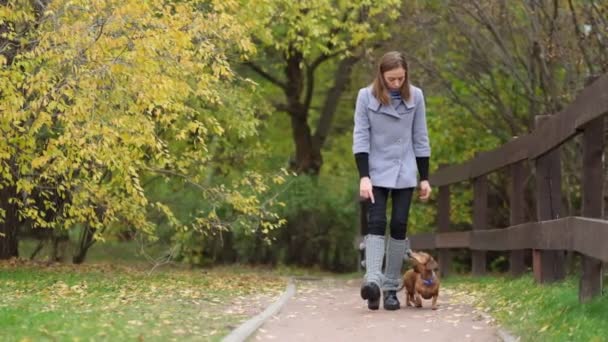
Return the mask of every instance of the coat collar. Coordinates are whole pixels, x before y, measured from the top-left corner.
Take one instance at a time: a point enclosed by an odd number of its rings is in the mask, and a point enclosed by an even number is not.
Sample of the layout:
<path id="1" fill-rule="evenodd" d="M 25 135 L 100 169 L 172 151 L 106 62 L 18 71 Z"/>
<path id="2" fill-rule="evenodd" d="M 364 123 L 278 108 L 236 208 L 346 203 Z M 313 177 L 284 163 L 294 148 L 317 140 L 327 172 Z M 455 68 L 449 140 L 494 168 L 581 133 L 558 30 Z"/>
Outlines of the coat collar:
<path id="1" fill-rule="evenodd" d="M 370 88 L 369 95 L 369 101 L 368 108 L 374 110 L 372 111 L 378 112 L 392 116 L 399 119 L 403 116 L 396 111 L 392 105 L 385 105 L 379 102 L 376 98 L 372 93 Z M 402 100 L 405 105 L 407 109 L 411 109 L 415 107 L 414 103 L 413 94 L 408 101 Z"/>
<path id="2" fill-rule="evenodd" d="M 414 96 L 412 91 L 410 94 L 410 99 L 408 101 L 402 100 L 404 102 L 407 109 L 411 109 L 415 107 Z"/>

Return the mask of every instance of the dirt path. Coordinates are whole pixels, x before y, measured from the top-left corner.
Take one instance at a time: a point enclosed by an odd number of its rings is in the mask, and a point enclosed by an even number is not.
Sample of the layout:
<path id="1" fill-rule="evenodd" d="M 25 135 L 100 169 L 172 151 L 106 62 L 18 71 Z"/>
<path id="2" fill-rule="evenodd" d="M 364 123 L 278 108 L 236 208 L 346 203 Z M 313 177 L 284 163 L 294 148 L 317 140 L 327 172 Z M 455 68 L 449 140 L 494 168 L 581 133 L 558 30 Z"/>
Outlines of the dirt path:
<path id="1" fill-rule="evenodd" d="M 442 289 L 438 302 L 440 306 L 436 311 L 430 310 L 430 301 L 424 301 L 422 310 L 404 306 L 404 292 L 399 292 L 399 300 L 403 303 L 400 311 L 387 311 L 381 308 L 377 311 L 370 311 L 359 295 L 360 280 L 346 280 L 324 279 L 317 281 L 296 280 L 297 292 L 279 313 L 266 322 L 249 341 L 257 341 L 378 341 L 387 342 L 391 341 L 418 340 L 427 342 L 436 341 L 501 341 L 491 320 L 470 306 L 455 301 L 447 289 Z"/>

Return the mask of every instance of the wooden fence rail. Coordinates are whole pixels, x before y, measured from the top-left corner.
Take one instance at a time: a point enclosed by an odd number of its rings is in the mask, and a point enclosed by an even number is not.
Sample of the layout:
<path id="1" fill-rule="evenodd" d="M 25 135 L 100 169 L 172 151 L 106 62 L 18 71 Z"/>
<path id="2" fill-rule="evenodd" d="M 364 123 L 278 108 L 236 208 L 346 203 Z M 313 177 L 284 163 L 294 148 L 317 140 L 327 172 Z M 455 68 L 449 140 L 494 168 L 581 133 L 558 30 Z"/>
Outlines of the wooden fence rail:
<path id="1" fill-rule="evenodd" d="M 557 250 L 575 251 L 608 263 L 608 247 L 606 243 L 608 239 L 608 221 L 591 219 L 582 217 L 568 217 L 563 219 L 539 222 L 530 222 L 502 229 L 493 229 L 489 230 L 418 234 L 409 238 L 413 248 L 420 249 L 463 248 L 474 250 L 509 251 L 528 249 Z"/>
<path id="2" fill-rule="evenodd" d="M 469 180 L 496 171 L 521 160 L 534 159 L 558 147 L 584 129 L 587 124 L 599 118 L 603 118 L 608 111 L 608 75 L 603 75 L 592 84 L 583 90 L 572 103 L 559 113 L 552 115 L 550 119 L 531 133 L 514 139 L 494 150 L 482 152 L 475 158 L 464 163 L 445 167 L 430 176 L 432 186 L 443 186 Z"/>
<path id="3" fill-rule="evenodd" d="M 557 281 L 565 276 L 564 251 L 575 251 L 582 254 L 583 271 L 579 293 L 580 300 L 585 301 L 602 293 L 602 262 L 608 262 L 608 221 L 600 220 L 603 216 L 603 190 L 604 117 L 608 112 L 608 74 L 600 77 L 580 93 L 572 103 L 559 113 L 537 117 L 536 129 L 529 134 L 516 138 L 494 150 L 480 153 L 474 158 L 461 164 L 442 167 L 430 177 L 431 184 L 439 188 L 438 203 L 437 233 L 421 234 L 410 237 L 413 249 L 439 249 L 440 272 L 445 275 L 449 272 L 450 258 L 449 248 L 469 248 L 472 253 L 472 272 L 477 275 L 484 274 L 486 269 L 486 251 L 510 251 L 510 272 L 516 276 L 525 270 L 523 250 L 533 249 L 533 269 L 536 280 L 542 283 Z M 578 134 L 583 134 L 582 209 L 582 217 L 562 217 L 561 212 L 561 162 L 558 147 Z M 487 174 L 506 168 L 511 178 L 510 201 L 510 227 L 498 229 L 487 229 Z M 469 180 L 474 189 L 473 210 L 473 230 L 464 232 L 450 232 L 450 185 Z M 537 218 L 536 222 L 524 222 L 524 182 L 527 177 L 525 165 L 526 161 L 535 175 Z"/>

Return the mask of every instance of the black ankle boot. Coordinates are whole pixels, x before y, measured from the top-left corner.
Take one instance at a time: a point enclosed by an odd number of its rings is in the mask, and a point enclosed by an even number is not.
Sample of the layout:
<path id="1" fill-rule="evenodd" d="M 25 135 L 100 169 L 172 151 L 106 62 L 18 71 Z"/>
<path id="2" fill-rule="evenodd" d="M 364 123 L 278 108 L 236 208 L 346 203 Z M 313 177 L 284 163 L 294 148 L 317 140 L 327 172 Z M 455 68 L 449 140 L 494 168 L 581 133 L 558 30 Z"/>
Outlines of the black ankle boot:
<path id="1" fill-rule="evenodd" d="M 380 303 L 380 291 L 379 286 L 372 282 L 365 282 L 361 288 L 361 296 L 363 299 L 368 301 L 368 308 L 371 310 L 378 310 Z"/>
<path id="2" fill-rule="evenodd" d="M 384 301 L 383 306 L 385 310 L 396 310 L 400 309 L 400 303 L 397 297 L 396 292 L 395 290 L 384 291 Z"/>

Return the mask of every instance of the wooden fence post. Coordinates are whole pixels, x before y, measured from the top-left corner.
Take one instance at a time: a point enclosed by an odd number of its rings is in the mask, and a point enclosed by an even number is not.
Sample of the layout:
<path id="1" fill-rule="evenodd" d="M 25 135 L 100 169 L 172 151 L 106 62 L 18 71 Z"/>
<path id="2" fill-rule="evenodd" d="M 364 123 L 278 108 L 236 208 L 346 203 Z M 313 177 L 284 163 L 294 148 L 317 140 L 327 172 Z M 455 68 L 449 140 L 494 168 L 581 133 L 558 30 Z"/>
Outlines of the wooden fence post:
<path id="1" fill-rule="evenodd" d="M 450 190 L 449 185 L 439 186 L 437 221 L 438 221 L 438 233 L 449 231 L 450 221 Z M 439 249 L 438 253 L 439 265 L 439 272 L 442 277 L 447 277 L 451 269 L 451 254 L 449 249 Z"/>
<path id="2" fill-rule="evenodd" d="M 561 206 L 561 161 L 559 147 L 538 157 L 535 161 L 537 197 L 537 220 L 542 221 L 560 218 Z M 565 278 L 565 256 L 564 251 L 544 250 L 533 250 L 533 268 L 536 281 L 540 283 L 551 283 Z M 548 115 L 538 115 L 535 119 L 537 129 L 544 121 L 548 120 L 552 117 Z"/>
<path id="3" fill-rule="evenodd" d="M 525 205 L 525 192 L 526 170 L 524 166 L 524 161 L 520 161 L 510 166 L 511 189 L 510 194 L 510 226 L 519 225 L 517 224 L 525 223 L 525 213 L 524 209 Z M 512 250 L 510 253 L 509 266 L 511 276 L 518 276 L 525 272 L 524 254 L 524 250 Z"/>
<path id="4" fill-rule="evenodd" d="M 486 175 L 481 175 L 473 180 L 474 190 L 473 226 L 473 230 L 478 230 L 487 229 L 487 179 Z M 486 251 L 478 250 L 471 250 L 472 260 L 472 274 L 477 276 L 486 274 Z"/>
<path id="5" fill-rule="evenodd" d="M 604 137 L 603 133 L 604 123 L 604 116 L 590 122 L 584 126 L 583 139 L 583 163 L 582 186 L 582 214 L 585 217 L 598 218 L 603 218 L 603 173 L 602 158 L 604 151 Z M 582 255 L 582 275 L 580 280 L 579 293 L 579 301 L 585 302 L 602 293 L 603 280 L 602 267 L 602 262 L 596 259 Z"/>

